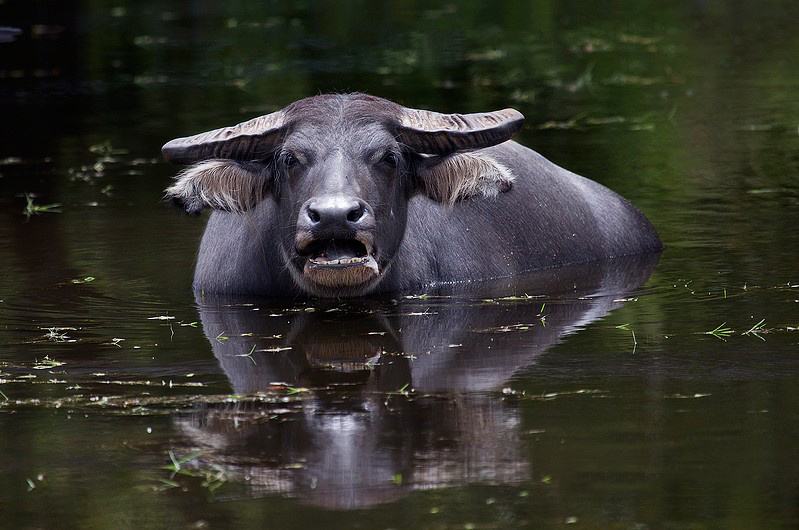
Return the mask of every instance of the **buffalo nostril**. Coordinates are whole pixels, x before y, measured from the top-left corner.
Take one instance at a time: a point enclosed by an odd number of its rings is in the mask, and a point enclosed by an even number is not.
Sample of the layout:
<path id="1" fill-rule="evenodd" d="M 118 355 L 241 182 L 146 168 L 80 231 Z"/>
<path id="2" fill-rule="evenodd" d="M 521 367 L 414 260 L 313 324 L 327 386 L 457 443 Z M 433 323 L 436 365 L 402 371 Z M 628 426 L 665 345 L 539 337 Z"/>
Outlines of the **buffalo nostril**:
<path id="1" fill-rule="evenodd" d="M 348 212 L 347 216 L 347 220 L 354 223 L 358 221 L 364 216 L 365 210 L 363 206 L 359 204 L 359 205 Z"/>
<path id="2" fill-rule="evenodd" d="M 306 226 L 315 230 L 320 230 L 326 227 L 336 227 L 346 229 L 357 228 L 366 221 L 371 213 L 369 205 L 362 201 L 340 196 L 322 196 L 309 201 L 303 206 L 300 222 Z"/>

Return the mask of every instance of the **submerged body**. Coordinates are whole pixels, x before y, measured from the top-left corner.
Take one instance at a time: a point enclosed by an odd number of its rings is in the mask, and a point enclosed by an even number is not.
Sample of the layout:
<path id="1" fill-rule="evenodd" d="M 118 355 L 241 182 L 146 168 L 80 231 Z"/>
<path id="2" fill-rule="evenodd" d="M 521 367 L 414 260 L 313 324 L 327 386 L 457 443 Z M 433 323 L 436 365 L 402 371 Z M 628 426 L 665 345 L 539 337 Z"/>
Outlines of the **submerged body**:
<path id="1" fill-rule="evenodd" d="M 166 193 L 192 213 L 213 208 L 200 248 L 193 285 L 198 292 L 279 296 L 309 295 L 335 297 L 420 289 L 435 284 L 489 280 L 536 270 L 659 251 L 662 245 L 651 223 L 627 201 L 605 187 L 559 167 L 533 151 L 509 139 L 522 127 L 524 117 L 515 109 L 473 114 L 445 114 L 409 108 L 365 94 L 320 95 L 298 101 L 279 111 L 237 125 L 171 141 L 162 148 L 167 160 L 189 164 Z"/>
<path id="2" fill-rule="evenodd" d="M 532 150 L 512 141 L 484 150 L 513 171 L 516 177 L 512 189 L 495 197 L 466 200 L 453 205 L 442 204 L 418 193 L 409 200 L 405 233 L 390 268 L 372 292 L 410 291 L 439 283 L 477 281 L 514 275 L 522 272 L 662 250 L 662 245 L 652 224 L 628 201 L 602 185 L 561 168 Z M 194 280 L 194 289 L 205 292 L 254 293 L 288 296 L 302 293 L 292 279 L 274 234 L 262 227 L 278 225 L 277 203 L 268 198 L 252 210 L 243 214 L 215 212 L 211 215 L 200 247 Z"/>

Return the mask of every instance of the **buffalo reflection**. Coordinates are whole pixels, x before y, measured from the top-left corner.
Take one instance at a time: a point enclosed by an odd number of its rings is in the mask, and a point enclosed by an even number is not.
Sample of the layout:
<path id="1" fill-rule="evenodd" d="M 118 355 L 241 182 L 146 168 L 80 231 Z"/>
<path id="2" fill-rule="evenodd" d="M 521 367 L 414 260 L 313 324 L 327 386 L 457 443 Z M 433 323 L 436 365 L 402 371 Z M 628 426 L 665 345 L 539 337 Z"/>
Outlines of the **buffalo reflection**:
<path id="1" fill-rule="evenodd" d="M 500 392 L 514 374 L 535 362 L 537 356 L 573 332 L 603 316 L 622 303 L 617 300 L 643 284 L 650 275 L 657 258 L 637 258 L 565 268 L 489 284 L 439 288 L 434 295 L 394 300 L 303 306 L 289 310 L 226 299 L 198 300 L 204 332 L 236 395 L 269 391 L 276 383 L 312 389 L 298 407 L 275 411 L 275 406 L 250 402 L 224 406 L 205 405 L 177 421 L 189 444 L 202 450 L 201 464 L 223 469 L 227 479 L 247 484 L 247 495 L 282 493 L 328 508 L 351 509 L 393 500 L 410 491 L 471 483 L 504 484 L 526 481 L 532 472 L 521 434 L 519 407 L 515 399 Z M 495 299 L 509 293 L 533 293 L 544 296 L 512 300 Z M 414 389 L 409 396 L 397 389 Z"/>

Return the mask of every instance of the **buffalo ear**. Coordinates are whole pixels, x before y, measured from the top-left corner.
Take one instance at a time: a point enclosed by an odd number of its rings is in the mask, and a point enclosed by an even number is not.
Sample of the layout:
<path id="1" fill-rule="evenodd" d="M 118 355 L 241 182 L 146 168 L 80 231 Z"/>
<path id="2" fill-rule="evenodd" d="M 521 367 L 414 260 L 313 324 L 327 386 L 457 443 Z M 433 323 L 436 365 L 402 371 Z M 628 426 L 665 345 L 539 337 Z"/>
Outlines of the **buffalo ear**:
<path id="1" fill-rule="evenodd" d="M 199 214 L 204 207 L 235 213 L 242 213 L 254 207 L 266 197 L 269 192 L 271 179 L 265 166 L 220 159 L 213 159 L 200 162 L 185 169 L 176 176 L 173 184 L 165 190 L 165 197 L 184 208 L 189 214 Z"/>
<path id="2" fill-rule="evenodd" d="M 480 197 L 495 197 L 501 192 L 509 191 L 515 178 L 511 170 L 490 156 L 476 152 L 466 152 L 443 156 L 424 157 L 417 168 L 417 177 L 421 191 L 431 198 L 439 202 L 452 205 L 461 200 Z"/>

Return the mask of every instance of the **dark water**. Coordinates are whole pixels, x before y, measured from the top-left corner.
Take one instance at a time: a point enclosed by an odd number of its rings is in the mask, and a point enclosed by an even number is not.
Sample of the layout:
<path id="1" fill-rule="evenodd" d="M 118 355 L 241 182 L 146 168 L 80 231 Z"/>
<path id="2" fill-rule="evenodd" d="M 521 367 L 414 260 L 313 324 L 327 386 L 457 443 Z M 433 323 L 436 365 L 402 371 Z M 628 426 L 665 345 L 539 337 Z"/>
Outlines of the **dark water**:
<path id="1" fill-rule="evenodd" d="M 799 4 L 793 1 L 660 3 L 655 1 L 487 3 L 344 2 L 137 2 L 0 0 L 0 25 L 23 30 L 0 30 L 0 524 L 8 528 L 272 527 L 277 528 L 434 528 L 769 529 L 799 527 L 799 63 Z M 634 201 L 656 225 L 668 247 L 659 260 L 628 260 L 413 296 L 361 301 L 199 300 L 190 291 L 191 269 L 203 220 L 183 216 L 158 201 L 174 170 L 159 160 L 159 146 L 167 139 L 241 121 L 319 91 L 372 92 L 412 106 L 448 111 L 479 111 L 515 105 L 529 117 L 520 140 L 561 165 L 604 183 Z M 61 205 L 25 216 L 27 193 L 35 206 Z"/>

